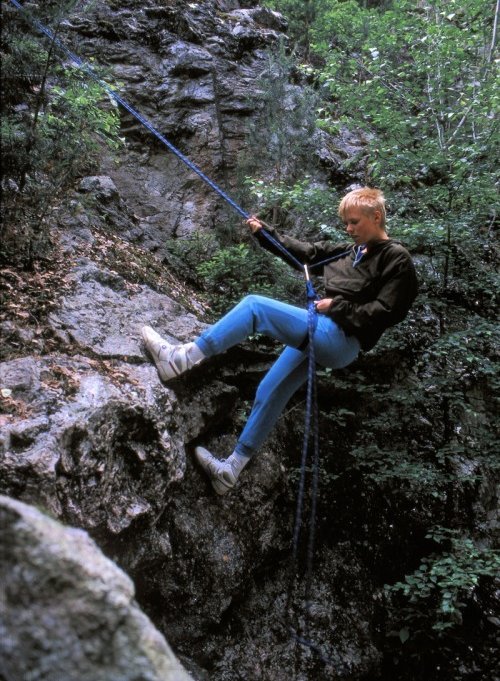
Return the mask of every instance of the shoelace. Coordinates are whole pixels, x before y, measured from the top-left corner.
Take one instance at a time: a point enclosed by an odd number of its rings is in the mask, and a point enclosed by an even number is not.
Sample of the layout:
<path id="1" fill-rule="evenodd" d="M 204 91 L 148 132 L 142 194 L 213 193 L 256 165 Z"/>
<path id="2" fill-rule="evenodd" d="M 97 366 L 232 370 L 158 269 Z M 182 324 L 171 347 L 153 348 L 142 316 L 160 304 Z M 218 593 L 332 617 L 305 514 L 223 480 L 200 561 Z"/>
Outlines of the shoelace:
<path id="1" fill-rule="evenodd" d="M 211 473 L 215 476 L 222 475 L 226 470 L 224 466 L 225 461 L 221 461 L 212 456 L 208 464 L 208 467 Z"/>

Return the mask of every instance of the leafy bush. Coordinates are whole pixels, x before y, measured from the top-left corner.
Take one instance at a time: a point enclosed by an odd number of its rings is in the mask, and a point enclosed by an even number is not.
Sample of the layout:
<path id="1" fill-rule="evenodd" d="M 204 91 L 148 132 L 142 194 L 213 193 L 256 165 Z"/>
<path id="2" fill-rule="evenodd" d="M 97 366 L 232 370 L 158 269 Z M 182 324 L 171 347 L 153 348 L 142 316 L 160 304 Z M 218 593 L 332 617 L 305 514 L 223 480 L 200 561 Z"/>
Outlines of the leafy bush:
<path id="1" fill-rule="evenodd" d="M 201 285 L 208 294 L 211 307 L 216 315 L 226 312 L 229 308 L 241 300 L 243 296 L 249 293 L 257 293 L 284 300 L 292 299 L 303 305 L 304 287 L 302 278 L 293 274 L 285 263 L 269 256 L 261 251 L 246 244 L 240 244 L 217 250 L 209 259 L 199 264 L 196 269 L 198 275 L 202 280 Z"/>
<path id="2" fill-rule="evenodd" d="M 389 636 L 398 635 L 403 643 L 413 634 L 427 633 L 426 628 L 429 624 L 429 614 L 432 629 L 438 635 L 463 623 L 462 611 L 466 604 L 467 599 L 471 597 L 483 578 L 496 577 L 500 570 L 500 553 L 492 548 L 476 546 L 472 539 L 461 535 L 459 530 L 439 526 L 428 532 L 426 537 L 440 544 L 449 545 L 449 550 L 422 558 L 420 567 L 405 578 L 404 582 L 398 582 L 392 585 L 384 584 L 384 592 L 402 594 L 409 604 L 401 610 L 405 615 L 405 626 L 398 631 L 388 631 Z"/>
<path id="3" fill-rule="evenodd" d="M 0 255 L 2 260 L 29 266 L 47 250 L 51 211 L 63 191 L 72 186 L 76 178 L 93 170 L 104 145 L 116 150 L 119 144 L 119 119 L 115 109 L 110 103 L 99 85 L 91 81 L 76 68 L 61 66 L 53 44 L 46 48 L 38 41 L 26 34 L 27 25 L 16 15 L 9 16 L 2 32 L 2 114 L 1 137 L 3 156 L 2 248 Z"/>
<path id="4" fill-rule="evenodd" d="M 268 210 L 273 209 L 280 222 L 286 219 L 289 223 L 298 222 L 302 228 L 301 232 L 307 238 L 308 233 L 320 238 L 329 238 L 335 241 L 345 240 L 346 236 L 337 213 L 337 209 L 340 198 L 338 193 L 333 190 L 325 191 L 324 187 L 316 184 L 307 172 L 302 179 L 289 183 L 284 181 L 271 183 L 249 176 L 245 177 L 244 184 L 249 190 L 256 204 L 262 206 Z"/>
<path id="5" fill-rule="evenodd" d="M 181 238 L 173 238 L 165 240 L 164 244 L 168 252 L 168 256 L 164 260 L 185 280 L 197 284 L 201 283 L 198 276 L 197 269 L 201 262 L 213 257 L 220 247 L 219 242 L 213 232 L 204 233 L 204 232 L 197 231 L 187 237 Z"/>
<path id="6" fill-rule="evenodd" d="M 316 110 L 320 103 L 320 97 L 316 90 L 305 82 L 301 82 L 301 88 L 293 84 L 298 72 L 293 55 L 288 54 L 283 41 L 280 41 L 277 48 L 268 52 L 268 61 L 251 94 L 251 104 L 258 107 L 256 115 L 248 119 L 246 130 L 246 147 L 239 156 L 236 172 L 237 197 L 243 205 L 248 205 L 247 179 L 251 177 L 265 184 L 272 184 L 280 187 L 290 183 L 299 182 L 309 170 L 318 167 L 318 160 L 311 152 L 314 136 L 316 132 Z M 275 203 L 264 207 L 276 211 L 280 206 Z M 257 195 L 252 192 L 252 207 Z M 275 211 L 272 219 L 277 222 L 278 215 Z"/>

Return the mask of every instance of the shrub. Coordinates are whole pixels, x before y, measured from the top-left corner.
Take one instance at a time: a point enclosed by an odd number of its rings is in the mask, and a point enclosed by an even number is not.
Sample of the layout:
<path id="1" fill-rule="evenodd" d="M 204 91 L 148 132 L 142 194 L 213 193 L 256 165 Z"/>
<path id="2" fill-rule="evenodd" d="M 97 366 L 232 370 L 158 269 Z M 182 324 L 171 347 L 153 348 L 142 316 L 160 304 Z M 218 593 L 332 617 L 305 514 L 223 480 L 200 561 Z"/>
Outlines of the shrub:
<path id="1" fill-rule="evenodd" d="M 224 313 L 244 296 L 249 293 L 257 293 L 284 300 L 291 298 L 299 304 L 303 303 L 304 289 L 302 278 L 293 274 L 288 265 L 274 258 L 272 260 L 263 252 L 246 244 L 240 244 L 218 250 L 207 260 L 198 265 L 196 269 L 198 275 L 203 280 L 202 285 L 208 295 L 211 307 L 216 314 Z"/>
<path id="2" fill-rule="evenodd" d="M 402 610 L 406 619 L 405 625 L 398 631 L 389 631 L 387 635 L 398 635 L 403 643 L 413 634 L 424 633 L 430 634 L 426 629 L 430 624 L 432 629 L 439 636 L 446 630 L 462 624 L 462 610 L 478 586 L 482 578 L 494 577 L 498 575 L 500 568 L 500 553 L 492 548 L 477 546 L 470 537 L 462 536 L 459 530 L 439 526 L 428 532 L 426 536 L 439 544 L 450 545 L 448 550 L 422 558 L 420 567 L 410 575 L 405 576 L 404 582 L 398 582 L 392 585 L 384 584 L 385 594 L 397 593 L 402 594 L 409 604 Z"/>
<path id="3" fill-rule="evenodd" d="M 0 253 L 0 260 L 17 263 L 29 267 L 47 252 L 49 235 L 50 214 L 64 190 L 72 186 L 76 178 L 91 171 L 100 155 L 103 144 L 115 149 L 119 144 L 119 117 L 98 84 L 91 81 L 77 68 L 59 65 L 54 45 L 44 46 L 26 34 L 26 24 L 16 15 L 8 15 L 2 34 L 2 115 L 1 138 L 3 157 L 2 245 Z"/>

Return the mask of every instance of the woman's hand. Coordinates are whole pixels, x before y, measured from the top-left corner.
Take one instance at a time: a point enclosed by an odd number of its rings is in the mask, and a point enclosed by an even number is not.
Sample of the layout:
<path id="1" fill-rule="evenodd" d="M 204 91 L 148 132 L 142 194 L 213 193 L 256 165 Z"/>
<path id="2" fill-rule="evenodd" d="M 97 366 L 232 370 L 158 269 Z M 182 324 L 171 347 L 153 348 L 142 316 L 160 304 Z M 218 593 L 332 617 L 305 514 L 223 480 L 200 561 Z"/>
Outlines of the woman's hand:
<path id="1" fill-rule="evenodd" d="M 254 233 L 260 229 L 263 228 L 263 225 L 254 214 L 245 222 L 250 226 L 251 231 Z"/>
<path id="2" fill-rule="evenodd" d="M 318 312 L 324 312 L 326 313 L 331 304 L 333 299 L 331 298 L 326 298 L 318 300 L 314 303 Z"/>

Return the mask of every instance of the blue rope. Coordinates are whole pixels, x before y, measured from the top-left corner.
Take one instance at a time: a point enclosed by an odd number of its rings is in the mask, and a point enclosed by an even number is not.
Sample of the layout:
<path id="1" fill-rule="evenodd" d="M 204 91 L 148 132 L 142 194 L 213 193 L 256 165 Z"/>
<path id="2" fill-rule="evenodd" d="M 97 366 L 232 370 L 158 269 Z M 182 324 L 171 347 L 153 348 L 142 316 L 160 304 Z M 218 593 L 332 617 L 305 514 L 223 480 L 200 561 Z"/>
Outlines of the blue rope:
<path id="1" fill-rule="evenodd" d="M 306 408 L 305 429 L 301 462 L 301 471 L 298 494 L 292 546 L 293 546 L 293 558 L 297 559 L 299 537 L 301 525 L 302 514 L 305 486 L 305 475 L 311 426 L 311 422 L 313 415 L 313 398 L 313 389 L 316 377 L 315 366 L 315 355 L 313 339 L 317 323 L 317 313 L 313 302 L 318 298 L 311 281 L 306 281 L 307 298 L 308 320 L 308 374 L 306 400 Z"/>
<path id="2" fill-rule="evenodd" d="M 351 253 L 354 248 L 355 257 L 352 266 L 356 268 L 364 254 L 363 255 L 362 250 L 366 247 L 365 243 L 356 246 L 352 246 L 348 249 L 338 254 L 329 257 L 323 260 L 316 262 L 307 266 L 311 270 L 329 263 L 333 261 L 337 260 Z"/>
<path id="3" fill-rule="evenodd" d="M 312 495 L 307 552 L 306 579 L 306 630 L 310 612 L 310 591 L 312 580 L 316 508 L 319 477 L 319 437 L 315 356 L 313 340 L 317 322 L 317 313 L 314 303 L 318 296 L 311 281 L 307 276 L 306 286 L 308 317 L 308 374 L 304 437 L 301 462 L 301 473 L 298 492 L 292 545 L 293 563 L 297 563 L 299 539 L 302 520 L 305 490 L 305 476 L 311 432 L 313 436 L 313 470 Z M 10 0 L 11 4 L 40 32 L 50 39 L 65 55 L 103 88 L 105 92 L 124 108 L 190 169 L 194 172 L 207 184 L 243 218 L 248 220 L 251 216 L 197 166 L 156 129 L 147 119 L 135 109 L 113 88 L 100 78 L 93 68 L 65 46 L 51 30 L 28 13 L 18 0 Z M 265 229 L 261 227 L 261 231 L 267 240 L 272 243 L 293 266 L 307 273 L 305 265 L 301 262 Z M 305 637 L 290 630 L 296 641 L 315 650 L 324 662 L 330 661 L 323 654 L 320 648 Z M 309 265 L 309 269 L 317 268 L 342 257 L 352 252 L 352 247 L 346 251 L 313 264 Z M 358 263 L 361 257 L 361 247 L 358 247 L 354 266 Z"/>

